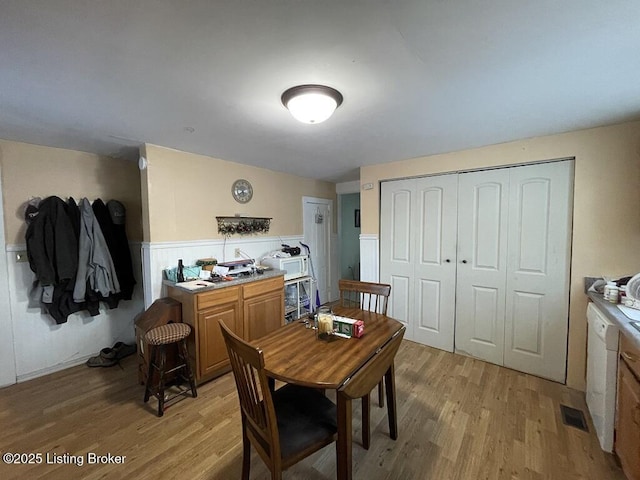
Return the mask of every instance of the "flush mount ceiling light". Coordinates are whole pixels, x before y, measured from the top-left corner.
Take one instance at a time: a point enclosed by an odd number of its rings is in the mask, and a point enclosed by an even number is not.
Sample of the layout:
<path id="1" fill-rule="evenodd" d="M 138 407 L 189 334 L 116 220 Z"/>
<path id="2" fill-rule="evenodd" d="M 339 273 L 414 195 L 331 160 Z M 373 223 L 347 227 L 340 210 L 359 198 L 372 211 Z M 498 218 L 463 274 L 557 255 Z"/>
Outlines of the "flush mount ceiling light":
<path id="1" fill-rule="evenodd" d="M 282 103 L 290 112 L 294 118 L 301 122 L 309 124 L 315 124 L 320 123 L 328 119 L 333 113 L 337 107 L 341 105 L 343 98 L 340 92 L 333 88 L 321 85 L 301 85 L 290 88 L 283 93 L 281 99 Z"/>

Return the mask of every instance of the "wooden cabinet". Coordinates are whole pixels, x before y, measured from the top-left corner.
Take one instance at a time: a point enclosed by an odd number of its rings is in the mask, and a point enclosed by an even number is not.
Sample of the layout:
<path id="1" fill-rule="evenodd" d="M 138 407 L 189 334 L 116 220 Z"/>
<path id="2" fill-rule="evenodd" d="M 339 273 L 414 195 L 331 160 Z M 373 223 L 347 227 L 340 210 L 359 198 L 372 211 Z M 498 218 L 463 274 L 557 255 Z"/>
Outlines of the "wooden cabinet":
<path id="1" fill-rule="evenodd" d="M 620 353 L 618 369 L 618 390 L 616 419 L 615 452 L 619 459 L 625 474 L 629 480 L 640 480 L 640 355 L 640 351 L 629 342 L 624 335 L 621 335 L 620 346 Z"/>
<path id="2" fill-rule="evenodd" d="M 283 323 L 284 319 L 284 288 L 283 277 L 278 277 L 258 282 L 252 283 L 243 287 L 243 297 L 244 337 L 246 341 L 251 341 L 261 337 L 280 327 Z"/>
<path id="3" fill-rule="evenodd" d="M 198 378 L 205 378 L 223 370 L 228 363 L 228 356 L 218 321 L 222 320 L 233 332 L 242 337 L 242 326 L 240 307 L 240 287 L 231 287 L 220 290 L 204 293 L 197 296 L 199 308 L 197 316 L 198 370 Z"/>
<path id="4" fill-rule="evenodd" d="M 283 324 L 284 314 L 284 284 L 283 275 L 236 285 L 226 286 L 203 292 L 190 291 L 174 286 L 168 286 L 168 296 L 181 302 L 183 321 L 191 325 L 193 330 L 188 342 L 197 383 L 201 383 L 227 372 L 230 368 L 226 348 L 218 322 L 221 319 L 236 335 L 249 341 L 256 339 L 278 328 Z"/>

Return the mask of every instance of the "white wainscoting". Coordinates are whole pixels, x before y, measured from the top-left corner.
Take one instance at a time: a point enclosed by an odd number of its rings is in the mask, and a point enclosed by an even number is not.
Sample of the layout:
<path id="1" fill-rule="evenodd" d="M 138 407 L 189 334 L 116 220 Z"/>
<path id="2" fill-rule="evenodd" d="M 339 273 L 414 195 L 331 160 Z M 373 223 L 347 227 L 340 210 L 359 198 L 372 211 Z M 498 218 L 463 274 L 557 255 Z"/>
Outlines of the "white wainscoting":
<path id="1" fill-rule="evenodd" d="M 53 319 L 38 308 L 29 308 L 28 296 L 34 277 L 28 262 L 17 262 L 17 253 L 26 251 L 26 245 L 6 245 L 6 255 L 9 289 L 9 300 L 14 341 L 15 369 L 15 379 L 13 383 L 27 380 L 83 363 L 90 357 L 97 354 L 102 348 L 111 347 L 117 341 L 135 343 L 134 319 L 144 308 L 142 290 L 140 251 L 140 243 L 131 243 L 130 246 L 136 284 L 132 300 L 120 302 L 117 308 L 109 310 L 101 303 L 99 316 L 92 317 L 86 312 L 79 312 L 69 316 L 67 323 L 57 325 Z"/>
<path id="2" fill-rule="evenodd" d="M 377 234 L 361 234 L 359 238 L 360 242 L 360 278 L 362 281 L 375 282 L 379 282 L 379 239 Z"/>
<path id="3" fill-rule="evenodd" d="M 234 255 L 235 249 L 239 248 L 247 255 L 258 260 L 270 252 L 282 249 L 282 244 L 301 247 L 299 242 L 303 240 L 303 236 L 291 236 L 287 237 L 243 237 L 201 241 L 142 243 L 142 255 L 144 286 L 144 301 L 147 308 L 157 299 L 166 295 L 162 285 L 164 269 L 176 267 L 179 259 L 183 260 L 183 265 L 194 265 L 197 259 L 215 257 L 219 262 L 236 260 Z"/>

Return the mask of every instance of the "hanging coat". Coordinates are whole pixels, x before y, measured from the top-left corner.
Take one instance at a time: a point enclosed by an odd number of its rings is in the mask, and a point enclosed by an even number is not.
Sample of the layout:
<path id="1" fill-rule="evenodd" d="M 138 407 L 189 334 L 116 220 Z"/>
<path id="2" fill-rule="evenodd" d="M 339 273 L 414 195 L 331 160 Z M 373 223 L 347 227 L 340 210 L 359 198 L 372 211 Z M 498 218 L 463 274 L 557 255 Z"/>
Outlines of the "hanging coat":
<path id="1" fill-rule="evenodd" d="M 111 294 L 120 292 L 120 288 L 113 262 L 104 237 L 94 214 L 90 202 L 84 197 L 79 205 L 81 216 L 79 242 L 78 269 L 73 297 L 76 302 L 81 302 L 85 300 L 88 282 L 90 289 L 106 298 Z"/>

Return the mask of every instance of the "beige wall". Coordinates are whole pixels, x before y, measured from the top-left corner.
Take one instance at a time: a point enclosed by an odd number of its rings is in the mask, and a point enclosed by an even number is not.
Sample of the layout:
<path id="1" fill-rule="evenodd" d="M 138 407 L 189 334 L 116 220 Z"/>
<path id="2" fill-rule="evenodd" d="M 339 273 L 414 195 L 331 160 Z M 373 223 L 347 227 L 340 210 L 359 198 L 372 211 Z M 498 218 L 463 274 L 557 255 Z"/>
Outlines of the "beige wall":
<path id="1" fill-rule="evenodd" d="M 217 231 L 216 216 L 232 216 L 237 213 L 251 216 L 272 218 L 269 236 L 288 235 L 299 235 L 303 234 L 302 213 L 302 196 L 308 196 L 336 200 L 335 184 L 313 180 L 200 155 L 183 152 L 153 145 L 146 145 L 143 151 L 148 163 L 147 170 L 142 175 L 143 210 L 148 210 L 149 230 L 145 232 L 145 241 L 159 242 L 168 241 L 184 241 L 221 238 Z M 231 195 L 231 184 L 238 178 L 245 178 L 251 182 L 254 192 L 252 200 L 246 204 L 238 204 Z"/>
<path id="2" fill-rule="evenodd" d="M 92 200 L 100 198 L 105 202 L 112 199 L 121 201 L 126 207 L 128 239 L 134 241 L 141 241 L 142 235 L 139 169 L 134 162 L 106 157 L 75 151 L 0 140 L 0 163 L 2 167 L 2 190 L 4 205 L 4 216 L 6 240 L 7 244 L 23 244 L 25 240 L 26 224 L 24 220 L 24 210 L 29 199 L 33 197 L 45 197 L 55 195 L 65 200 L 69 197 L 74 197 L 78 201 L 82 196 Z"/>
<path id="3" fill-rule="evenodd" d="M 537 138 L 457 152 L 361 168 L 361 184 L 374 183 L 374 189 L 361 191 L 362 234 L 379 234 L 379 181 L 383 180 L 503 165 L 517 164 L 575 156 L 575 175 L 570 304 L 567 385 L 584 390 L 586 347 L 586 310 L 587 298 L 583 292 L 583 276 L 589 276 L 634 274 L 640 271 L 640 121 L 624 124 Z"/>

